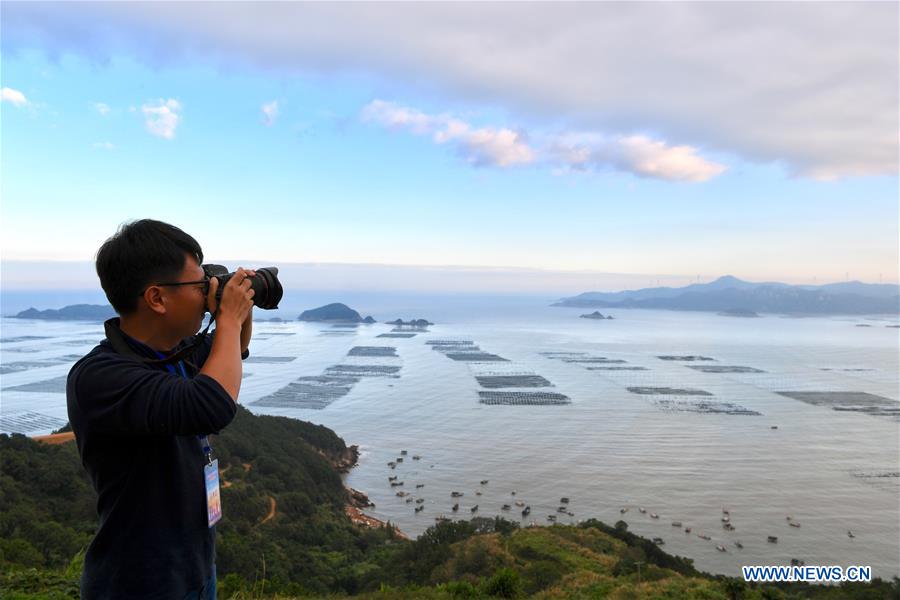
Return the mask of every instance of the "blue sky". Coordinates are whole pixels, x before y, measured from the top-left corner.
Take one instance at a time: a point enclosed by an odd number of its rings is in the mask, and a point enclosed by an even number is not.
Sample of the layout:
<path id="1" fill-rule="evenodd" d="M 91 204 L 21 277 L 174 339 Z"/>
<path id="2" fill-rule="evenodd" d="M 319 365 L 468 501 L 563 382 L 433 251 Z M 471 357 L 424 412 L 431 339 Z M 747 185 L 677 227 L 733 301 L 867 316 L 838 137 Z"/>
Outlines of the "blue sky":
<path id="1" fill-rule="evenodd" d="M 334 26 L 333 34 L 295 47 L 290 23 L 279 11 L 300 9 L 304 5 L 270 6 L 250 21 L 211 2 L 187 12 L 160 3 L 151 21 L 127 9 L 101 14 L 67 12 L 58 5 L 4 6 L 2 64 L 2 260 L 85 261 L 123 221 L 148 216 L 176 223 L 199 239 L 209 257 L 258 261 L 529 268 L 538 270 L 713 277 L 727 273 L 748 279 L 822 283 L 845 279 L 897 281 L 898 207 L 896 96 L 884 91 L 882 101 L 859 116 L 833 104 L 869 95 L 877 81 L 897 82 L 896 57 L 881 59 L 883 45 L 839 55 L 828 67 L 828 14 L 821 29 L 799 32 L 827 66 L 798 96 L 799 83 L 777 84 L 796 73 L 757 69 L 767 57 L 745 56 L 741 81 L 709 70 L 715 50 L 742 56 L 743 49 L 710 33 L 707 49 L 674 65 L 697 90 L 671 99 L 664 95 L 667 64 L 653 64 L 657 74 L 607 102 L 612 93 L 578 79 L 577 64 L 569 78 L 554 80 L 555 29 L 524 43 L 504 30 L 510 24 L 443 4 L 411 18 L 423 37 L 392 49 L 390 33 L 348 41 L 373 18 L 383 25 L 397 5 L 378 5 L 367 15 L 316 10 L 308 20 Z M 473 53 L 489 65 L 458 58 L 461 43 L 479 49 L 486 39 L 498 47 L 495 54 Z M 834 78 L 849 68 L 873 72 L 870 80 Z M 286 22 L 283 41 L 275 30 L 267 40 L 267 19 Z M 559 28 L 573 27 L 579 16 L 554 13 Z M 741 15 L 715 14 L 716 32 Z M 610 82 L 627 76 L 627 69 L 607 67 Z M 446 49 L 433 40 L 438 33 L 456 36 Z M 463 21 L 475 17 L 486 29 L 473 31 Z M 603 67 L 579 75 L 603 79 Z M 637 13 L 652 28 L 656 14 Z M 875 114 L 893 102 L 894 115 Z M 208 11 L 227 25 L 214 28 Z M 752 31 L 769 35 L 764 20 Z M 62 26 L 84 35 L 58 35 Z M 537 3 L 521 10 L 553 10 Z M 635 70 L 649 59 L 633 56 Z M 605 12 L 597 26 L 611 27 Z M 584 65 L 596 64 L 587 48 Z M 496 86 L 498 72 L 510 81 Z"/>

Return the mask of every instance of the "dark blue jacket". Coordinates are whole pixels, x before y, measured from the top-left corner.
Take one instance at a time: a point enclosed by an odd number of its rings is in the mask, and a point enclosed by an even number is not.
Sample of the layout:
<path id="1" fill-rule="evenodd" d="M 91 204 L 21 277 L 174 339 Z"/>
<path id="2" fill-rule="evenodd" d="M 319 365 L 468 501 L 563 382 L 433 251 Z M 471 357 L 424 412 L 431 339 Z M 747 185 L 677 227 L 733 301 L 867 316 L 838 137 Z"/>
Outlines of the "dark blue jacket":
<path id="1" fill-rule="evenodd" d="M 204 472 L 205 458 L 198 435 L 216 433 L 230 423 L 236 413 L 236 405 L 218 381 L 197 372 L 209 356 L 213 337 L 209 336 L 190 359 L 196 368 L 185 364 L 188 379 L 171 373 L 164 365 L 148 365 L 133 357 L 116 352 L 108 339 L 116 333 L 138 354 L 155 360 L 159 356 L 150 348 L 118 330 L 118 318 L 107 322 L 108 337 L 74 365 L 68 375 L 67 400 L 68 414 L 83 464 L 98 495 L 99 528 L 86 553 L 81 586 L 82 599 L 181 599 L 190 591 L 198 589 L 210 578 L 215 558 L 215 528 L 208 528 Z"/>

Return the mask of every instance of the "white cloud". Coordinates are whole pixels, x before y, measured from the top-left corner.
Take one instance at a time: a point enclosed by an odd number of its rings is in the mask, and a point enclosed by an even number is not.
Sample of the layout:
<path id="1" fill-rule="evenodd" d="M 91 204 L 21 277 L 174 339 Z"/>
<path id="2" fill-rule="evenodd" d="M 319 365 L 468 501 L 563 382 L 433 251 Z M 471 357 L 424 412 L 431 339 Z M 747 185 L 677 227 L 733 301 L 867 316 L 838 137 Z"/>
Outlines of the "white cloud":
<path id="1" fill-rule="evenodd" d="M 7 87 L 3 87 L 0 91 L 0 101 L 5 102 L 9 102 L 15 106 L 19 107 L 28 105 L 28 101 L 23 93 L 17 90 Z"/>
<path id="2" fill-rule="evenodd" d="M 485 103 L 542 129 L 560 126 L 570 131 L 599 131 L 623 138 L 645 130 L 677 147 L 688 146 L 736 155 L 750 161 L 783 163 L 794 172 L 819 178 L 898 173 L 900 58 L 897 53 L 899 4 L 895 2 L 781 2 L 762 5 L 748 2 L 443 3 L 215 3 L 9 3 L 4 12 L 4 48 L 44 46 L 50 54 L 73 50 L 97 58 L 125 52 L 149 64 L 181 63 L 203 51 L 207 61 L 218 65 L 247 64 L 294 73 L 367 73 L 387 82 L 437 93 L 452 102 Z"/>
<path id="3" fill-rule="evenodd" d="M 580 133 L 557 136 L 548 143 L 550 160 L 558 165 L 556 175 L 569 170 L 580 170 L 612 168 L 642 177 L 673 181 L 700 182 L 707 181 L 725 172 L 728 167 L 699 156 L 696 148 L 683 145 L 675 146 L 641 135 L 606 137 L 601 135 Z"/>
<path id="4" fill-rule="evenodd" d="M 104 103 L 99 102 L 94 104 L 94 108 L 99 114 L 104 116 L 108 114 L 112 110 L 108 105 Z"/>
<path id="5" fill-rule="evenodd" d="M 522 133 L 506 128 L 474 128 L 467 122 L 445 115 L 430 115 L 416 109 L 376 99 L 363 108 L 360 115 L 363 121 L 373 122 L 395 130 L 407 130 L 418 135 L 430 135 L 436 144 L 453 144 L 461 158 L 472 165 L 507 167 L 532 163 L 536 157 L 533 149 L 529 146 Z"/>
<path id="6" fill-rule="evenodd" d="M 93 149 L 106 150 L 113 150 L 115 147 L 115 145 L 108 141 L 102 142 L 97 142 L 93 144 Z"/>
<path id="7" fill-rule="evenodd" d="M 167 139 L 174 139 L 176 129 L 181 119 L 180 113 L 181 105 L 177 100 L 171 99 L 165 100 L 160 98 L 157 102 L 142 105 L 141 110 L 145 118 L 145 123 L 147 130 L 152 134 Z"/>
<path id="8" fill-rule="evenodd" d="M 555 175 L 570 170 L 601 170 L 610 168 L 644 177 L 674 181 L 703 182 L 723 173 L 727 167 L 698 156 L 696 148 L 688 146 L 674 146 L 640 135 L 608 137 L 597 133 L 581 132 L 544 136 L 539 145 L 530 144 L 527 131 L 491 127 L 475 128 L 467 122 L 446 114 L 431 115 L 414 108 L 376 99 L 365 106 L 360 114 L 363 121 L 376 123 L 393 130 L 404 130 L 419 135 L 429 135 L 436 144 L 453 144 L 462 158 L 471 165 L 505 167 L 538 163 L 550 165 Z"/>
<path id="9" fill-rule="evenodd" d="M 273 124 L 279 113 L 279 104 L 277 100 L 272 100 L 274 101 L 262 104 L 261 109 L 263 116 L 263 123 L 269 127 Z"/>

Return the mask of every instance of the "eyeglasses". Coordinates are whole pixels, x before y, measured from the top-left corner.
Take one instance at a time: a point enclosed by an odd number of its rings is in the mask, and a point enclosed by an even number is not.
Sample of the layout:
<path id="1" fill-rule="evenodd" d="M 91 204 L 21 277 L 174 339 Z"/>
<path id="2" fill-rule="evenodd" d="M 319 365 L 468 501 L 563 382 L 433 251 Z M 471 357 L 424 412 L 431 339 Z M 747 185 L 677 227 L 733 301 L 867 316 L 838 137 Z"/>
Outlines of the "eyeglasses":
<path id="1" fill-rule="evenodd" d="M 165 286 L 172 287 L 188 285 L 198 285 L 203 284 L 202 291 L 203 295 L 207 295 L 209 291 L 209 278 L 206 278 L 202 280 L 183 282 L 168 282 L 153 284 L 159 287 Z M 138 295 L 143 296 L 147 288 Z"/>

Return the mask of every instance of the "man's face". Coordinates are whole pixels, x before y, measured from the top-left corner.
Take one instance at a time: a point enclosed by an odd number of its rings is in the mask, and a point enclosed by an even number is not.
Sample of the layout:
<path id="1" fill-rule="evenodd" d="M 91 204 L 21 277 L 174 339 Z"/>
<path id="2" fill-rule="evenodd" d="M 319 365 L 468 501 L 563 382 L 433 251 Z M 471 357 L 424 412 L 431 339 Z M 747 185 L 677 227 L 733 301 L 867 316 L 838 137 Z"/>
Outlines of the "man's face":
<path id="1" fill-rule="evenodd" d="M 195 334 L 201 327 L 205 312 L 206 298 L 203 283 L 163 287 L 168 300 L 166 318 L 172 328 L 177 330 L 183 338 Z M 205 274 L 195 257 L 188 255 L 185 265 L 176 281 L 181 282 L 202 282 L 205 278 Z"/>

